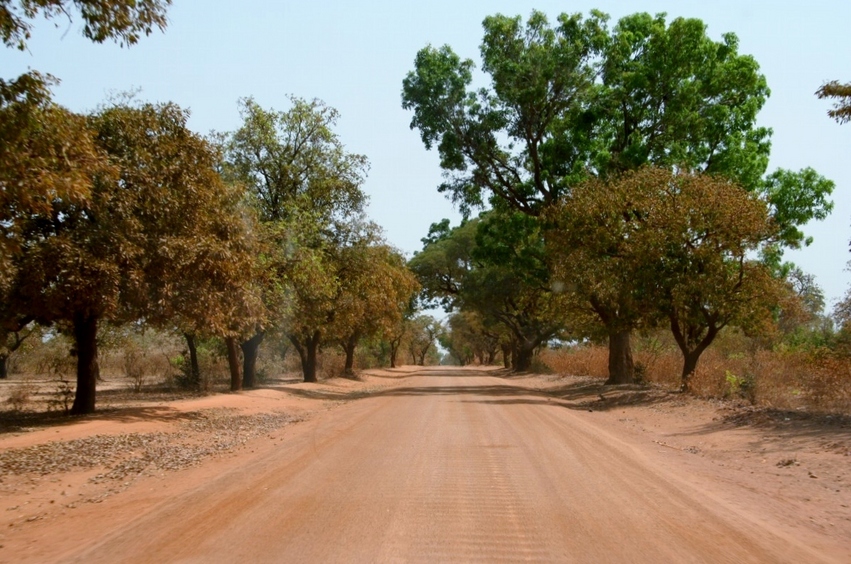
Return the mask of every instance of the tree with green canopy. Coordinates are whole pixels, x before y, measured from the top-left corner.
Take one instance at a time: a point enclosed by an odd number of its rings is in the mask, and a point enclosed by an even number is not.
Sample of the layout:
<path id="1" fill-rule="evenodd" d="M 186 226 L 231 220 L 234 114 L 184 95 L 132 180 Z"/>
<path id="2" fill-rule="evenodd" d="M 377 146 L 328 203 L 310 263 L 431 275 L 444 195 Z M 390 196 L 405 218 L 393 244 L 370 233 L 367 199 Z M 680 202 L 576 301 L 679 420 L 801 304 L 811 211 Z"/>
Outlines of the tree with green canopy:
<path id="1" fill-rule="evenodd" d="M 770 92 L 754 58 L 738 53 L 738 40 L 734 34 L 724 34 L 719 42 L 709 37 L 701 20 L 680 18 L 667 22 L 665 15 L 633 14 L 609 28 L 607 15 L 594 11 L 588 16 L 562 14 L 553 26 L 542 12 L 533 12 L 524 25 L 520 17 L 492 16 L 485 19 L 481 47 L 482 69 L 490 79 L 489 87 L 474 89 L 473 60 L 459 58 L 449 46 L 423 48 L 416 56 L 413 69 L 403 81 L 402 106 L 414 112 L 410 127 L 418 129 L 426 149 L 437 148 L 447 179 L 440 187 L 467 215 L 474 208 L 488 205 L 500 210 L 510 209 L 534 217 L 569 194 L 575 186 L 589 176 L 603 179 L 647 164 L 723 176 L 767 200 L 783 235 L 766 255 L 778 260 L 782 245 L 797 246 L 808 241 L 798 228 L 810 220 L 824 218 L 832 207 L 828 199 L 834 185 L 809 169 L 796 173 L 782 170 L 766 176 L 771 130 L 757 125 L 757 115 Z M 610 354 L 627 360 L 611 364 L 622 368 L 610 378 L 617 382 L 632 382 L 629 341 L 616 340 Z"/>
<path id="2" fill-rule="evenodd" d="M 545 250 L 539 222 L 534 218 L 515 212 L 491 212 L 451 229 L 447 220 L 433 225 L 428 236 L 423 239 L 424 248 L 408 262 L 423 287 L 422 295 L 426 305 L 442 304 L 446 310 L 476 311 L 488 324 L 502 323 L 511 336 L 513 366 L 517 370 L 528 370 L 535 349 L 562 330 L 564 323 L 557 307 L 560 298 L 550 291 L 544 254 Z"/>
<path id="3" fill-rule="evenodd" d="M 241 345 L 244 359 L 244 387 L 254 387 L 256 353 L 267 331 L 286 319 L 311 319 L 309 334 L 303 334 L 304 327 L 289 335 L 292 342 L 296 332 L 300 335 L 293 344 L 303 357 L 306 378 L 315 378 L 315 356 L 319 343 L 313 311 L 300 310 L 308 317 L 300 318 L 291 314 L 292 301 L 307 304 L 325 300 L 336 294 L 333 268 L 327 264 L 328 245 L 334 246 L 335 232 L 346 231 L 345 223 L 362 213 L 366 198 L 361 188 L 368 166 L 367 157 L 347 152 L 333 129 L 339 117 L 338 112 L 320 101 L 291 97 L 289 111 L 265 110 L 251 98 L 239 100 L 242 126 L 234 132 L 217 136 L 225 154 L 222 167 L 225 178 L 246 188 L 264 231 L 269 234 L 266 251 L 258 257 L 269 275 L 259 277 L 266 281 L 261 291 L 268 309 L 267 324 L 258 324 L 246 333 Z M 283 272 L 289 272 L 286 282 L 296 285 L 288 300 L 281 284 Z M 291 259 L 304 265 L 305 272 L 297 272 L 290 263 Z M 311 222 L 313 226 L 299 226 L 299 222 Z M 304 249 L 303 245 L 316 245 L 315 249 Z"/>
<path id="4" fill-rule="evenodd" d="M 547 213 L 556 226 L 549 238 L 553 275 L 583 297 L 607 328 L 614 327 L 625 335 L 640 324 L 667 323 L 683 355 L 682 388 L 688 390 L 690 378 L 696 370 L 699 358 L 724 327 L 733 325 L 752 332 L 771 324 L 785 283 L 773 277 L 767 264 L 751 259 L 758 247 L 779 233 L 764 201 L 725 178 L 703 174 L 673 173 L 665 169 L 647 167 L 621 175 L 602 186 L 603 180 L 591 179 L 575 187 L 570 197 Z"/>

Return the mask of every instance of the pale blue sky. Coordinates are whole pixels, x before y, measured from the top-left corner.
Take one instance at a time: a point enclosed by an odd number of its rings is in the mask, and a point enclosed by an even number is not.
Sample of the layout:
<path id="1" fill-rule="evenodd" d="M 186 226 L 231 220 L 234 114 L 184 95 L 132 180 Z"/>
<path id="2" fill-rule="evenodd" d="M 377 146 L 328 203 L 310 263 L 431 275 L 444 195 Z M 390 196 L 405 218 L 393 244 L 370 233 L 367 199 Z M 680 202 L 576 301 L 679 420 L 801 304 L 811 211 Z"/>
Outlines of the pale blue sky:
<path id="1" fill-rule="evenodd" d="M 470 2 L 438 0 L 429 2 L 351 1 L 282 2 L 258 0 L 174 0 L 165 34 L 156 33 L 128 50 L 113 44 L 95 45 L 80 37 L 80 21 L 38 25 L 27 51 L 0 50 L 3 77 L 8 78 L 31 68 L 56 75 L 63 81 L 55 90 L 56 100 L 76 111 L 92 110 L 111 92 L 141 87 L 143 100 L 175 102 L 192 110 L 191 127 L 201 133 L 238 127 L 237 98 L 251 95 L 264 107 L 287 108 L 287 94 L 321 99 L 342 112 L 337 131 L 349 150 L 367 155 L 372 165 L 365 189 L 371 198 L 370 216 L 385 228 L 389 241 L 408 253 L 418 249 L 430 223 L 445 217 L 458 218 L 450 203 L 435 191 L 441 177 L 436 154 L 425 151 L 416 132 L 409 130 L 410 115 L 400 107 L 401 80 L 411 68 L 416 51 L 428 44 L 450 44 L 459 55 L 477 60 L 482 18 L 493 13 L 526 16 L 535 8 L 553 17 L 562 12 L 586 12 L 596 7 L 616 18 L 639 11 L 702 18 L 716 39 L 729 30 L 740 37 L 740 52 L 755 56 L 773 92 L 759 120 L 774 129 L 771 166 L 795 169 L 811 166 L 837 183 L 835 212 L 827 221 L 805 227 L 806 234 L 816 237 L 813 246 L 787 256 L 814 275 L 832 302 L 848 288 L 851 275 L 844 271 L 851 234 L 851 166 L 845 157 L 851 149 L 851 124 L 840 126 L 824 115 L 830 103 L 816 99 L 813 93 L 827 79 L 851 80 L 851 42 L 846 27 L 851 18 L 851 2 L 843 0 L 801 2 L 765 1 L 593 1 L 555 2 L 551 0 Z"/>

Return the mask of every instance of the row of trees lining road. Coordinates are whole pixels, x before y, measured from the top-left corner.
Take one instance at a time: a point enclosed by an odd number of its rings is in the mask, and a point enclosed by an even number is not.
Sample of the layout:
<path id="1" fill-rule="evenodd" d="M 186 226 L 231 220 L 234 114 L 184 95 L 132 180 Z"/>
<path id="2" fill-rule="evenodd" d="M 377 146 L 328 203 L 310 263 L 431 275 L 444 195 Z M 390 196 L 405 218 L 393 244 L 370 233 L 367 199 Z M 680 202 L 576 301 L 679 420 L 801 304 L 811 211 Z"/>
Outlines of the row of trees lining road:
<path id="1" fill-rule="evenodd" d="M 437 223 L 411 265 L 423 282 L 425 300 L 440 300 L 447 308 L 476 313 L 487 327 L 508 331 L 516 369 L 527 369 L 533 350 L 551 338 L 580 339 L 605 335 L 609 344 L 609 383 L 631 383 L 634 376 L 630 337 L 633 330 L 667 320 L 684 355 L 683 387 L 701 354 L 723 325 L 752 326 L 778 308 L 776 298 L 791 267 L 782 262 L 783 249 L 810 244 L 800 228 L 812 219 L 823 219 L 831 211 L 833 183 L 811 169 L 767 171 L 772 131 L 757 124 L 757 116 L 770 92 L 754 58 L 738 53 L 738 39 L 732 33 L 713 41 L 701 20 L 635 14 L 610 25 L 607 15 L 593 10 L 589 16 L 561 14 L 553 25 L 543 13 L 533 12 L 527 21 L 501 15 L 485 18 L 480 54 L 489 86 L 474 86 L 474 62 L 456 55 L 449 46 L 422 48 L 403 83 L 402 106 L 413 112 L 411 128 L 418 130 L 427 149 L 437 148 L 446 180 L 440 187 L 468 218 L 474 209 L 490 210 L 457 228 Z"/>
<path id="2" fill-rule="evenodd" d="M 365 219 L 362 185 L 369 165 L 365 156 L 348 153 L 333 130 L 339 114 L 320 101 L 291 98 L 288 111 L 265 110 L 249 98 L 238 102 L 243 124 L 238 130 L 205 138 L 187 129 L 188 111 L 170 103 L 139 103 L 130 96 L 116 98 L 88 115 L 78 115 L 52 103 L 47 81 L 32 73 L 0 85 L 0 267 L 0 323 L 4 358 L 19 345 L 36 323 L 73 336 L 78 380 L 72 414 L 94 412 L 98 377 L 98 330 L 106 324 L 132 323 L 178 332 L 186 338 L 191 378 L 200 380 L 196 341 L 216 336 L 226 342 L 233 390 L 255 386 L 258 348 L 268 334 L 286 337 L 301 357 L 305 381 L 316 381 L 317 352 L 321 346 L 341 346 L 347 355 L 346 370 L 352 372 L 355 349 L 362 339 L 395 338 L 400 326 L 407 328 L 411 301 L 419 286 L 401 254 L 385 242 L 379 227 Z M 81 10 L 87 35 L 97 42 L 111 36 L 128 45 L 165 22 L 164 11 L 169 2 L 107 2 L 91 8 L 86 2 L 0 4 L 0 30 L 7 45 L 25 45 L 29 21 L 41 8 L 48 17 L 57 15 L 73 4 Z"/>

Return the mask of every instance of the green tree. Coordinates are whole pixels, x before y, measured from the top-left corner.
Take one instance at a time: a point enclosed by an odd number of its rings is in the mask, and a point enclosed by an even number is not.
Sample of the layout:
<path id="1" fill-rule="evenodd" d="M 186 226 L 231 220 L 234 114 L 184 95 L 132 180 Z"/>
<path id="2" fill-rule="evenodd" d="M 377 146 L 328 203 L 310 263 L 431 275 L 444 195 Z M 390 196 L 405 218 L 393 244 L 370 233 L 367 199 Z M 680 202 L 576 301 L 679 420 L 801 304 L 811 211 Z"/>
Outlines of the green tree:
<path id="1" fill-rule="evenodd" d="M 736 35 L 726 33 L 719 42 L 707 36 L 705 24 L 699 20 L 678 18 L 668 23 L 664 15 L 637 14 L 623 18 L 611 29 L 604 14 L 593 11 L 589 17 L 562 14 L 553 26 L 542 13 L 534 11 L 524 26 L 519 17 L 492 16 L 484 19 L 484 37 L 481 46 L 482 70 L 489 75 L 491 88 L 473 89 L 473 61 L 460 59 L 449 46 L 422 49 L 415 58 L 415 67 L 403 81 L 402 105 L 413 112 L 411 127 L 419 130 L 426 148 L 437 147 L 448 180 L 437 189 L 449 195 L 465 214 L 487 203 L 499 210 L 511 209 L 535 217 L 564 196 L 587 176 L 604 178 L 648 164 L 724 176 L 768 199 L 783 235 L 773 253 L 777 258 L 781 244 L 795 246 L 807 242 L 798 227 L 811 219 L 823 218 L 832 208 L 828 198 L 834 186 L 808 169 L 798 173 L 779 171 L 766 178 L 771 130 L 756 126 L 757 115 L 770 92 L 754 58 L 739 54 Z M 621 371 L 610 375 L 613 382 L 631 382 L 630 362 L 611 362 Z M 628 340 L 615 340 L 612 358 L 629 358 Z"/>
<path id="2" fill-rule="evenodd" d="M 430 305 L 441 303 L 446 310 L 475 311 L 489 324 L 501 323 L 511 335 L 513 365 L 516 370 L 528 370 L 535 349 L 562 329 L 563 321 L 556 307 L 559 298 L 552 293 L 548 285 L 549 274 L 543 261 L 545 249 L 539 222 L 525 214 L 492 212 L 451 230 L 447 221 L 433 225 L 428 237 L 424 238 L 424 249 L 412 258 L 409 265 L 417 275 L 423 287 L 423 300 Z"/>
<path id="3" fill-rule="evenodd" d="M 408 352 L 410 353 L 413 364 L 421 366 L 425 365 L 430 353 L 434 350 L 439 337 L 443 331 L 443 325 L 431 315 L 419 314 L 408 321 Z"/>
<path id="4" fill-rule="evenodd" d="M 734 325 L 756 334 L 773 321 L 774 309 L 779 303 L 783 285 L 764 263 L 748 258 L 766 241 L 777 235 L 777 225 L 771 220 L 765 202 L 727 179 L 704 174 L 674 173 L 660 168 L 641 168 L 600 186 L 601 180 L 590 180 L 576 187 L 572 195 L 553 214 L 559 227 L 550 238 L 555 273 L 586 298 L 607 328 L 612 324 L 608 316 L 620 315 L 616 328 L 626 332 L 638 323 L 667 322 L 683 355 L 682 386 L 686 391 L 700 357 L 726 325 Z"/>
<path id="5" fill-rule="evenodd" d="M 316 328 L 329 322 L 326 315 L 319 324 L 318 310 L 309 310 L 308 303 L 324 311 L 320 305 L 338 293 L 333 263 L 329 258 L 336 237 L 348 228 L 345 223 L 361 214 L 366 198 L 361 189 L 368 166 L 367 157 L 347 152 L 333 129 L 339 117 L 338 112 L 318 100 L 309 101 L 293 97 L 288 111 L 265 110 L 250 98 L 239 100 L 242 125 L 236 132 L 218 136 L 224 151 L 223 174 L 230 181 L 246 187 L 267 237 L 267 250 L 260 255 L 261 267 L 268 271 L 258 279 L 263 281 L 261 291 L 268 310 L 267 324 L 257 324 L 241 344 L 244 358 L 244 386 L 253 387 L 257 351 L 267 331 L 278 326 L 286 320 L 297 320 L 298 331 L 284 329 L 302 358 L 306 380 L 315 379 L 316 356 L 323 333 Z M 296 264 L 303 264 L 304 272 L 297 272 Z M 287 290 L 282 282 L 294 285 L 294 289 Z M 293 307 L 304 315 L 293 315 Z M 311 226 L 298 225 L 309 221 Z"/>

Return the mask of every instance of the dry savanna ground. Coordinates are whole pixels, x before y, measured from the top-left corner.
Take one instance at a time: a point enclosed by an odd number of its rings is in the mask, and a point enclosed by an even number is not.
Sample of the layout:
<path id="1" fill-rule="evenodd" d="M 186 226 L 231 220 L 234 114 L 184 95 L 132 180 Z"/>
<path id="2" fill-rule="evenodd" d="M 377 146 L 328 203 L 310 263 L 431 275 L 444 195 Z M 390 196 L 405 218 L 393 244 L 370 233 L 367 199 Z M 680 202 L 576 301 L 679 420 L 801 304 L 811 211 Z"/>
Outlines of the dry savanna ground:
<path id="1" fill-rule="evenodd" d="M 3 412 L 0 441 L 0 562 L 215 560 L 411 561 L 508 559 L 551 561 L 621 560 L 624 556 L 635 561 L 851 561 L 851 418 L 758 408 L 739 402 L 697 399 L 651 386 L 606 387 L 596 378 L 549 375 L 510 375 L 499 369 L 405 369 L 364 371 L 359 380 L 331 379 L 312 385 L 289 379 L 268 380 L 263 388 L 245 392 L 195 396 L 128 391 L 130 383 L 116 378 L 104 383 L 100 413 L 82 418 Z M 4 399 L 21 382 L 15 378 L 0 385 Z"/>

